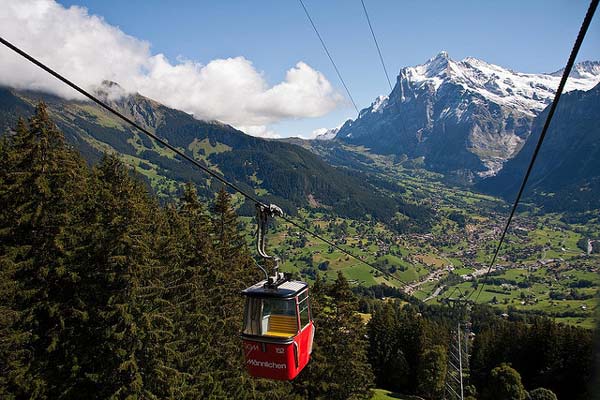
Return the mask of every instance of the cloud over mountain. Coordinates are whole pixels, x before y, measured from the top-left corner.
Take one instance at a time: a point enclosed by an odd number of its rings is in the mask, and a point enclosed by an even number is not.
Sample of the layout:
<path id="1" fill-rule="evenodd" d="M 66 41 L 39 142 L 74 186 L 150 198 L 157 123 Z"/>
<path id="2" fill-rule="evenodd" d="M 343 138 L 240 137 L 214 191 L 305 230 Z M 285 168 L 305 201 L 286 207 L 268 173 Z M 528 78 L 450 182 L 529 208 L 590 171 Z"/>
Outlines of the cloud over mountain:
<path id="1" fill-rule="evenodd" d="M 271 86 L 250 60 L 240 57 L 213 60 L 205 64 L 186 59 L 171 61 L 163 54 L 152 54 L 149 43 L 128 35 L 97 16 L 88 14 L 87 9 L 74 6 L 66 8 L 52 0 L 26 0 L 18 1 L 0 0 L 2 11 L 0 15 L 0 35 L 87 89 L 92 89 L 105 80 L 115 81 L 129 93 L 138 92 L 171 107 L 185 111 L 200 119 L 215 119 L 246 129 L 252 134 L 275 135 L 266 125 L 289 118 L 319 117 L 331 111 L 344 101 L 323 74 L 301 61 L 288 70 L 283 81 Z M 67 98 L 78 98 L 74 91 L 3 47 L 0 51 L 0 84 L 23 89 L 43 90 Z"/>

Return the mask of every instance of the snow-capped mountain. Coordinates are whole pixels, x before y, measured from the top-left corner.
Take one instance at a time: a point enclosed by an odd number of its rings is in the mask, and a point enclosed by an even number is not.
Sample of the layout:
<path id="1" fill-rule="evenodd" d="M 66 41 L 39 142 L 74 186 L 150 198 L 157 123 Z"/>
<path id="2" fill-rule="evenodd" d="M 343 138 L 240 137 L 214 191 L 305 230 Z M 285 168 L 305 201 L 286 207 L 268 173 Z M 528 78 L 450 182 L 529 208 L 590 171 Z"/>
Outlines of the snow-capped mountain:
<path id="1" fill-rule="evenodd" d="M 331 140 L 335 138 L 340 129 L 340 126 L 336 128 L 328 129 L 324 130 L 324 132 L 317 135 L 314 139 L 317 140 Z"/>
<path id="2" fill-rule="evenodd" d="M 584 79 L 592 79 L 597 78 L 600 74 L 600 62 L 594 61 L 585 61 L 575 65 L 570 75 L 571 78 Z M 561 69 L 549 75 L 561 77 L 562 76 L 564 69 Z"/>
<path id="3" fill-rule="evenodd" d="M 344 124 L 337 135 L 337 139 L 370 147 L 374 152 L 398 154 L 406 154 L 410 157 L 424 156 L 426 165 L 435 170 L 458 173 L 473 178 L 493 175 L 501 169 L 504 162 L 516 154 L 530 133 L 532 120 L 552 101 L 561 76 L 561 71 L 548 74 L 536 74 L 520 73 L 470 57 L 457 61 L 451 59 L 446 52 L 442 52 L 422 65 L 403 68 L 397 78 L 396 84 L 389 96 L 380 96 L 367 108 L 361 111 L 357 119 Z M 577 64 L 567 84 L 566 91 L 592 89 L 600 80 L 600 62 L 587 62 Z"/>
<path id="4" fill-rule="evenodd" d="M 525 113 L 536 115 L 551 102 L 562 75 L 562 70 L 549 74 L 531 74 L 515 72 L 510 70 L 475 58 L 469 57 L 461 61 L 452 61 L 446 52 L 442 52 L 434 58 L 422 65 L 402 69 L 400 76 L 417 86 L 428 85 L 433 85 L 436 90 L 445 82 L 450 81 L 461 86 L 464 90 L 479 94 L 489 100 Z M 568 80 L 565 91 L 578 90 L 589 90 L 600 81 L 600 62 L 586 62 L 577 65 Z"/>
<path id="5" fill-rule="evenodd" d="M 545 211 L 569 210 L 571 211 L 600 209 L 600 125 L 598 121 L 600 114 L 600 83 L 588 91 L 573 91 L 562 96 L 531 175 L 525 194 L 535 196 L 537 205 L 543 205 Z M 477 188 L 482 191 L 501 196 L 510 201 L 514 199 L 538 141 L 549 110 L 545 109 L 534 121 L 531 134 L 518 155 L 507 161 L 501 171 L 495 176 L 477 183 Z"/>

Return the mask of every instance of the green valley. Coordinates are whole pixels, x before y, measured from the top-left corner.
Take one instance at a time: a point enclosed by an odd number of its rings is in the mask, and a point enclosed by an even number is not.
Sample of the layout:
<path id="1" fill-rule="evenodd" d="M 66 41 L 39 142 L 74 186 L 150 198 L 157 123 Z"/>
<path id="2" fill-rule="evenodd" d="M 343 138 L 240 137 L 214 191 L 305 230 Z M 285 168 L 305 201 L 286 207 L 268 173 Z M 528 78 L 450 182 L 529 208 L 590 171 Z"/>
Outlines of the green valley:
<path id="1" fill-rule="evenodd" d="M 353 284 L 370 286 L 380 284 L 401 288 L 427 302 L 438 302 L 449 296 L 469 295 L 485 285 L 478 301 L 492 305 L 505 315 L 512 312 L 549 315 L 557 321 L 589 328 L 593 327 L 600 281 L 598 268 L 600 256 L 597 252 L 587 255 L 583 245 L 586 239 L 600 237 L 599 215 L 586 215 L 586 223 L 572 224 L 566 215 L 541 213 L 534 206 L 525 204 L 515 220 L 493 270 L 486 279 L 485 274 L 508 214 L 508 205 L 501 199 L 455 187 L 443 181 L 443 176 L 421 169 L 407 168 L 384 156 L 371 156 L 363 149 L 344 146 L 348 158 L 361 156 L 368 158 L 371 169 L 377 179 L 396 183 L 406 189 L 400 196 L 408 202 L 419 198 L 434 210 L 431 229 L 421 232 L 399 230 L 393 220 L 387 224 L 372 220 L 356 220 L 331 216 L 325 213 L 309 209 L 300 210 L 297 217 L 306 228 L 313 229 L 377 268 L 373 269 L 284 224 L 278 224 L 271 233 L 269 243 L 283 260 L 283 270 L 300 274 L 305 279 L 312 280 L 317 273 L 332 280 L 340 270 Z"/>

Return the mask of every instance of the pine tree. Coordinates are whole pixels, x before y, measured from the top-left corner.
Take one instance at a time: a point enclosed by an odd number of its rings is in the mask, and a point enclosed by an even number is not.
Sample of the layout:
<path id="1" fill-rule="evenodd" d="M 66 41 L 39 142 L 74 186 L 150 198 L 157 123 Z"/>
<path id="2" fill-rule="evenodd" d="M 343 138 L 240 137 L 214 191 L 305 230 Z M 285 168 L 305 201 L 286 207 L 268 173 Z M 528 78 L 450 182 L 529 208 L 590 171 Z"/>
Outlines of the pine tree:
<path id="1" fill-rule="evenodd" d="M 223 260 L 227 260 L 235 264 L 234 267 L 243 268 L 245 265 L 237 265 L 238 258 L 247 258 L 248 254 L 245 251 L 245 244 L 244 239 L 239 232 L 239 224 L 237 215 L 231 203 L 231 196 L 222 188 L 217 194 L 216 198 L 212 207 L 213 216 L 212 221 L 214 245 L 217 257 Z"/>
<path id="2" fill-rule="evenodd" d="M 340 272 L 335 282 L 327 288 L 326 294 L 320 296 L 317 289 L 317 301 L 319 314 L 315 314 L 316 326 L 315 342 L 312 359 L 306 370 L 302 372 L 297 383 L 295 382 L 296 389 L 302 396 L 313 399 L 369 399 L 372 395 L 371 390 L 374 378 L 367 357 L 367 342 L 365 338 L 366 331 L 362 320 L 358 314 L 358 303 L 345 277 Z"/>
<path id="3" fill-rule="evenodd" d="M 209 300 L 206 310 L 211 328 L 208 336 L 207 351 L 204 355 L 210 362 L 212 367 L 209 373 L 213 384 L 205 388 L 213 392 L 215 396 L 223 397 L 244 398 L 244 377 L 241 370 L 243 365 L 238 341 L 232 339 L 238 337 L 243 311 L 243 305 L 240 292 L 244 287 L 244 277 L 249 267 L 249 260 L 241 238 L 237 231 L 237 216 L 231 204 L 230 195 L 222 189 L 217 195 L 212 208 L 211 236 L 213 240 L 214 256 L 207 267 L 207 273 L 205 283 L 205 290 Z"/>
<path id="4" fill-rule="evenodd" d="M 7 369 L 8 391 L 17 397 L 52 398 L 70 398 L 85 379 L 77 352 L 81 339 L 81 326 L 88 320 L 79 282 L 82 274 L 80 267 L 72 262 L 73 254 L 79 243 L 76 227 L 80 223 L 82 198 L 87 180 L 85 165 L 81 158 L 66 145 L 63 135 L 50 119 L 45 104 L 40 104 L 28 124 L 20 119 L 15 133 L 2 141 L 0 185 L 0 257 L 4 281 L 2 290 L 8 300 L 6 316 L 2 321 L 2 330 L 8 330 L 9 347 L 15 346 L 2 369 Z"/>
<path id="5" fill-rule="evenodd" d="M 443 346 L 437 345 L 425 350 L 421 358 L 418 373 L 418 378 L 419 392 L 429 399 L 435 399 L 440 398 L 443 393 L 444 389 L 446 375 L 447 361 L 447 350 Z"/>
<path id="6" fill-rule="evenodd" d="M 171 318 L 174 322 L 174 339 L 168 346 L 175 372 L 174 379 L 180 383 L 174 387 L 172 397 L 189 399 L 215 397 L 215 393 L 222 393 L 218 382 L 214 382 L 210 376 L 211 362 L 204 356 L 209 350 L 209 340 L 211 327 L 208 314 L 209 302 L 206 284 L 208 270 L 214 256 L 210 234 L 210 222 L 193 186 L 187 183 L 178 206 L 169 205 L 166 209 L 166 215 L 170 232 L 165 238 L 161 256 L 166 269 L 170 271 L 166 289 Z"/>
<path id="7" fill-rule="evenodd" d="M 534 400 L 557 400 L 557 396 L 551 390 L 543 388 L 538 388 L 529 392 L 529 399 Z"/>
<path id="8" fill-rule="evenodd" d="M 523 400 L 528 396 L 521 381 L 521 378 L 518 372 L 507 364 L 503 363 L 491 371 L 489 384 L 484 390 L 484 399 L 489 400 Z"/>
<path id="9" fill-rule="evenodd" d="M 94 356 L 96 369 L 89 373 L 96 383 L 98 398 L 145 398 L 157 396 L 168 390 L 161 371 L 165 348 L 172 324 L 169 320 L 161 296 L 163 290 L 162 269 L 154 248 L 161 217 L 158 205 L 149 198 L 142 184 L 131 178 L 128 168 L 114 156 L 106 156 L 94 171 L 93 194 L 88 205 L 89 221 L 82 233 L 87 243 L 87 262 L 91 272 L 89 276 L 90 299 L 95 305 L 90 316 L 93 325 L 91 329 L 95 335 L 92 342 L 96 345 Z"/>
<path id="10" fill-rule="evenodd" d="M 26 378 L 26 369 L 27 355 L 24 350 L 28 335 L 16 329 L 16 323 L 20 315 L 16 305 L 19 289 L 14 275 L 18 268 L 15 258 L 18 247 L 14 245 L 8 245 L 7 239 L 12 229 L 11 224 L 13 220 L 10 216 L 8 205 L 9 198 L 8 185 L 10 181 L 7 174 L 14 169 L 12 162 L 16 155 L 12 150 L 12 142 L 6 134 L 0 140 L 0 261 L 0 296 L 3 300 L 0 305 L 0 398 L 14 399 L 19 390 L 19 383 L 23 384 Z M 19 119 L 17 128 L 17 132 L 21 135 L 25 135 L 26 128 L 24 120 Z"/>
<path id="11" fill-rule="evenodd" d="M 377 379 L 378 386 L 392 390 L 400 390 L 406 388 L 408 381 L 408 373 L 409 367 L 398 339 L 399 323 L 397 316 L 391 304 L 385 304 L 374 312 L 368 325 L 369 339 L 369 361 L 373 367 L 373 371 Z"/>

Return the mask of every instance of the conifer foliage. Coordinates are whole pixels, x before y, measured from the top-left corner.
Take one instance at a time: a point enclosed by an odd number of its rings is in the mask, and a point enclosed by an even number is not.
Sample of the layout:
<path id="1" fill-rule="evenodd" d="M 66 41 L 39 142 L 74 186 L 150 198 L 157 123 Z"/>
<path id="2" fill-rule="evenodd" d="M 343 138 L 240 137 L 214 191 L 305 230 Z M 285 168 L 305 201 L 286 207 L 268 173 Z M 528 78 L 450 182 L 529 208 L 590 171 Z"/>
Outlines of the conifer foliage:
<path id="1" fill-rule="evenodd" d="M 160 206 L 127 166 L 114 156 L 108 155 L 91 170 L 65 142 L 63 135 L 50 120 L 46 107 L 42 103 L 29 121 L 21 120 L 15 130 L 4 135 L 0 143 L 0 268 L 0 399 L 67 399 L 196 399 L 295 398 L 290 384 L 252 380 L 244 371 L 239 335 L 243 305 L 240 290 L 257 279 L 229 195 L 224 190 L 218 194 L 210 212 L 200 201 L 192 185 L 186 185 L 178 203 Z"/>
<path id="2" fill-rule="evenodd" d="M 14 130 L 0 137 L 0 399 L 356 399 L 370 399 L 372 386 L 436 399 L 443 397 L 449 327 L 449 315 L 439 308 L 402 301 L 370 300 L 363 289 L 362 306 L 373 315 L 366 325 L 359 314 L 359 302 L 343 274 L 327 285 L 318 275 L 310 290 L 316 332 L 311 362 L 292 384 L 254 379 L 245 372 L 239 335 L 243 310 L 242 289 L 261 279 L 244 239 L 230 194 L 221 189 L 210 206 L 203 204 L 191 183 L 182 188 L 181 199 L 161 206 L 131 169 L 113 155 L 107 155 L 91 169 L 66 142 L 62 134 L 52 122 L 43 103 L 28 121 L 20 120 Z M 592 391 L 586 388 L 594 375 L 592 334 L 586 330 L 558 325 L 543 317 L 521 322 L 500 320 L 489 309 L 477 307 L 473 315 L 475 338 L 470 354 L 470 379 L 482 399 L 524 399 L 529 388 L 530 398 L 589 398 Z"/>
<path id="3" fill-rule="evenodd" d="M 3 300 L 2 325 L 3 337 L 0 358 L 3 385 L 0 394 L 9 386 L 15 395 L 29 394 L 33 397 L 67 397 L 75 384 L 81 377 L 81 360 L 77 352 L 83 333 L 82 327 L 88 318 L 85 308 L 85 295 L 80 284 L 82 270 L 74 251 L 81 245 L 75 226 L 81 222 L 83 194 L 86 190 L 86 171 L 82 159 L 66 146 L 62 135 L 50 120 L 45 106 L 40 104 L 35 115 L 27 122 L 20 120 L 14 134 L 4 138 L 1 147 L 0 164 L 0 260 L 2 268 L 2 295 Z"/>
<path id="4" fill-rule="evenodd" d="M 314 348 L 311 362 L 294 383 L 298 392 L 305 398 L 316 399 L 371 399 L 371 389 L 373 385 L 374 377 L 367 356 L 367 342 L 365 338 L 366 329 L 358 313 L 358 302 L 351 290 L 348 281 L 340 271 L 333 285 L 326 285 L 318 278 L 312 289 L 312 311 L 315 318 L 316 331 Z"/>
<path id="5" fill-rule="evenodd" d="M 445 320 L 439 321 L 432 318 L 424 318 L 413 305 L 397 301 L 377 304 L 368 325 L 369 349 L 369 359 L 375 373 L 377 385 L 387 389 L 404 393 L 413 393 L 425 396 L 432 399 L 439 397 L 443 388 L 446 370 L 446 357 L 449 328 Z"/>

